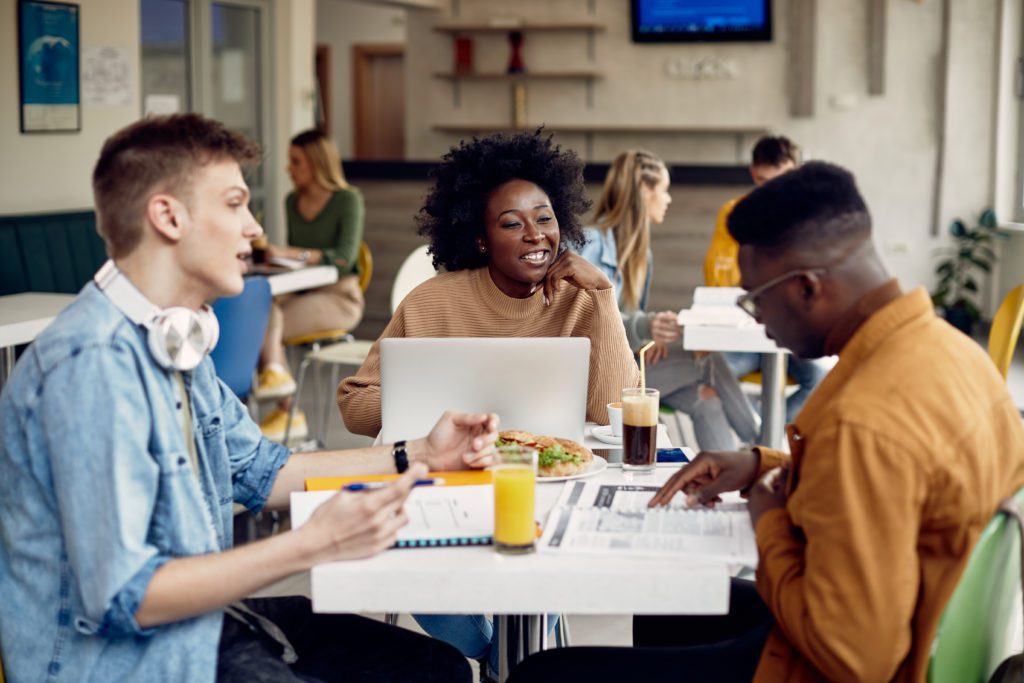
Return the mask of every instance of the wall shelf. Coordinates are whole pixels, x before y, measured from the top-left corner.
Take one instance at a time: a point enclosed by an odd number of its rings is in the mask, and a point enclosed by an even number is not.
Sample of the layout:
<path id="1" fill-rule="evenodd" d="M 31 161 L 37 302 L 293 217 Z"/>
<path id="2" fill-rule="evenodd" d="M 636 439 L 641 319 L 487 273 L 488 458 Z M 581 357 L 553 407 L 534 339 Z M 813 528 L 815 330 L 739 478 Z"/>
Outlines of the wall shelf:
<path id="1" fill-rule="evenodd" d="M 546 31 L 550 32 L 567 31 L 603 31 L 607 28 L 603 23 L 590 21 L 552 22 L 535 22 L 494 21 L 490 22 L 455 22 L 441 23 L 434 26 L 435 31 L 445 33 L 507 33 L 513 31 L 528 32 Z"/>
<path id="2" fill-rule="evenodd" d="M 744 143 L 747 137 L 759 137 L 769 133 L 768 129 L 761 126 L 675 125 L 599 124 L 530 124 L 519 127 L 503 124 L 445 123 L 432 126 L 433 131 L 450 134 L 464 134 L 483 135 L 501 132 L 532 132 L 542 125 L 546 133 L 583 134 L 585 138 L 586 158 L 593 158 L 593 135 L 598 134 L 624 134 L 717 135 L 734 137 L 737 163 L 744 163 L 746 156 Z"/>
<path id="3" fill-rule="evenodd" d="M 431 126 L 435 131 L 452 133 L 471 132 L 483 133 L 532 131 L 542 125 L 548 130 L 566 133 L 620 133 L 683 134 L 760 135 L 767 134 L 768 129 L 758 126 L 700 126 L 611 124 L 529 124 L 518 128 L 505 124 L 448 123 Z"/>
<path id="4" fill-rule="evenodd" d="M 581 71 L 549 72 L 536 72 L 510 73 L 498 72 L 469 72 L 465 73 L 445 72 L 437 72 L 433 74 L 434 78 L 445 80 L 503 81 L 508 82 L 515 82 L 536 80 L 540 81 L 561 80 L 590 80 L 603 78 L 603 74 L 596 71 L 579 70 Z"/>

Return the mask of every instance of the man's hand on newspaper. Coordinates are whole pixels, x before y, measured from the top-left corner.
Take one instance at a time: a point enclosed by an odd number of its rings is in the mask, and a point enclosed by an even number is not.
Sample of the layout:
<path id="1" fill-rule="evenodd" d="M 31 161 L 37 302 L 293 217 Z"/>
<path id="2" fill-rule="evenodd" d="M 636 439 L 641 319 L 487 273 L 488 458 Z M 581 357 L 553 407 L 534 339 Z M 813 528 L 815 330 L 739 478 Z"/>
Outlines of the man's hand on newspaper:
<path id="1" fill-rule="evenodd" d="M 788 476 L 788 469 L 782 468 L 774 468 L 761 477 L 755 485 L 751 488 L 748 503 L 748 509 L 751 519 L 752 526 L 756 527 L 759 519 L 766 512 L 772 509 L 783 508 L 787 502 L 786 484 Z"/>
<path id="2" fill-rule="evenodd" d="M 683 491 L 687 498 L 688 505 L 693 506 L 699 504 L 711 507 L 720 500 L 719 495 L 724 492 L 743 489 L 752 483 L 759 467 L 759 457 L 753 450 L 734 452 L 702 452 L 689 464 L 672 476 L 650 501 L 649 506 L 667 505 L 679 491 Z"/>

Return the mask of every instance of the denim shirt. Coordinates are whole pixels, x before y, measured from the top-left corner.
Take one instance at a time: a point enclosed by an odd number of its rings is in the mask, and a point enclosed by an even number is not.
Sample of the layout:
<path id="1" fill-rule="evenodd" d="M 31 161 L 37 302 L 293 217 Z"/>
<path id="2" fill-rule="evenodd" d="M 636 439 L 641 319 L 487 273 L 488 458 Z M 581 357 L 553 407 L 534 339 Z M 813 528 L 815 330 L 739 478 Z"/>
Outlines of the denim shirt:
<path id="1" fill-rule="evenodd" d="M 650 327 L 652 315 L 645 312 L 650 290 L 653 268 L 653 257 L 649 249 L 647 271 L 643 292 L 637 310 L 627 310 L 622 297 L 623 283 L 623 276 L 618 267 L 616 238 L 613 230 L 604 230 L 593 227 L 585 227 L 584 231 L 587 241 L 583 248 L 578 251 L 581 256 L 594 265 L 610 279 L 616 292 L 619 308 L 626 331 L 628 343 L 632 349 L 636 350 L 651 339 Z"/>
<path id="2" fill-rule="evenodd" d="M 175 374 L 159 367 L 149 353 L 145 329 L 132 323 L 91 282 L 24 353 L 0 399 L 0 587 L 0 648 L 8 678 L 14 681 L 214 681 L 222 611 L 148 629 L 140 628 L 134 617 L 154 572 L 169 559 L 218 552 L 232 546 L 232 501 L 256 511 L 262 507 L 289 450 L 264 439 L 238 399 L 217 378 L 209 357 L 184 377 L 190 400 L 199 466 L 198 479 L 193 471 L 183 427 L 184 413 Z"/>

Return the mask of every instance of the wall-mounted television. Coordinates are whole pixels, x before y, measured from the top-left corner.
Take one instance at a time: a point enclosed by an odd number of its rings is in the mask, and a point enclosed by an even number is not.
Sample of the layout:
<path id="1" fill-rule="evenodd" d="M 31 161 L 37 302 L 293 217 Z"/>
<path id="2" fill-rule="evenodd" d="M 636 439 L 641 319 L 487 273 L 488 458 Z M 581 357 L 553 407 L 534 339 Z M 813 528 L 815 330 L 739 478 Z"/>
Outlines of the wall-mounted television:
<path id="1" fill-rule="evenodd" d="M 643 43 L 670 42 L 725 42 L 768 41 L 772 39 L 771 0 L 632 0 L 632 36 L 634 42 Z"/>

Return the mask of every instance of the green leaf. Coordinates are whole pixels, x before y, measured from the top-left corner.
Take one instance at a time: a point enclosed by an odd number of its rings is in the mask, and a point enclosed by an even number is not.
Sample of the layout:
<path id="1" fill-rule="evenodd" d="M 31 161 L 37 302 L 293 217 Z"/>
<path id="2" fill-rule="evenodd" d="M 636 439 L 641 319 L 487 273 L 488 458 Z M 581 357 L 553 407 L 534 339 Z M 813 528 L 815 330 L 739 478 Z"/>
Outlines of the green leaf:
<path id="1" fill-rule="evenodd" d="M 953 236 L 957 238 L 961 238 L 967 234 L 967 229 L 963 221 L 959 219 L 955 219 L 950 226 L 950 231 Z"/>
<path id="2" fill-rule="evenodd" d="M 982 270 L 987 273 L 991 271 L 991 267 L 989 263 L 978 258 L 972 257 L 969 260 L 975 265 Z"/>
<path id="3" fill-rule="evenodd" d="M 979 224 L 983 227 L 992 229 L 998 227 L 998 221 L 995 213 L 993 209 L 989 208 L 982 212 L 979 218 Z"/>
<path id="4" fill-rule="evenodd" d="M 990 262 L 994 262 L 997 257 L 993 250 L 987 247 L 980 246 L 975 250 L 975 254 Z"/>
<path id="5" fill-rule="evenodd" d="M 944 261 L 939 264 L 935 270 L 936 274 L 943 275 L 951 275 L 953 271 L 953 266 L 952 262 L 948 261 Z"/>
<path id="6" fill-rule="evenodd" d="M 963 285 L 963 289 L 967 291 L 976 292 L 978 291 L 978 287 L 976 282 L 972 279 L 968 279 Z"/>

